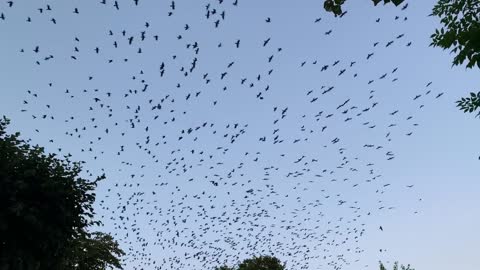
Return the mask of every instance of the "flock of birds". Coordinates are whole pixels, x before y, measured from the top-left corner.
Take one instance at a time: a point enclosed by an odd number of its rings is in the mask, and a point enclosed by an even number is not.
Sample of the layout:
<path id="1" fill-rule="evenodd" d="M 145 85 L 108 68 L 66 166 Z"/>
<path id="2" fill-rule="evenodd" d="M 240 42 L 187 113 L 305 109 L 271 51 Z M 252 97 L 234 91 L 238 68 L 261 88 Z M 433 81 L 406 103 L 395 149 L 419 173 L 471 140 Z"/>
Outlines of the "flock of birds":
<path id="1" fill-rule="evenodd" d="M 14 32 L 23 27 L 31 30 L 20 32 L 37 37 L 16 42 L 6 38 L 10 50 L 40 77 L 31 76 L 35 87 L 27 89 L 20 110 L 22 116 L 29 119 L 37 144 L 45 137 L 46 150 L 85 161 L 86 177 L 106 173 L 108 180 L 100 184 L 97 194 L 97 216 L 104 224 L 103 229 L 113 234 L 127 254 L 124 259 L 126 269 L 211 269 L 224 263 L 231 264 L 253 255 L 272 254 L 286 261 L 289 269 L 346 269 L 350 266 L 357 267 L 364 252 L 360 241 L 372 225 L 368 221 L 378 214 L 396 209 L 385 196 L 391 189 L 411 190 L 415 185 L 390 183 L 380 172 L 380 164 L 395 162 L 395 142 L 408 139 L 419 125 L 416 117 L 424 107 L 442 96 L 428 81 L 410 97 L 408 92 L 397 94 L 390 104 L 388 88 L 396 88 L 402 66 L 394 66 L 376 75 L 368 75 L 369 71 L 377 73 L 375 60 L 399 50 L 411 50 L 412 44 L 405 33 L 394 34 L 391 39 L 375 41 L 363 55 L 329 61 L 330 56 L 307 56 L 299 60 L 291 44 L 280 45 L 282 32 L 275 30 L 275 24 L 287 21 L 268 8 L 260 11 L 266 15 L 259 19 L 240 6 L 251 4 L 244 0 L 209 0 L 194 4 L 177 1 L 129 1 L 99 0 L 90 2 L 44 1 L 26 4 L 11 0 L 0 4 L 0 28 L 3 33 Z M 331 15 L 319 9 L 314 17 L 299 21 L 317 29 L 311 36 L 312 40 L 333 40 L 337 30 L 326 22 Z M 408 21 L 406 3 L 394 18 L 369 19 L 373 26 L 385 20 L 400 25 Z M 375 229 L 383 231 L 381 224 L 374 224 Z M 345 12 L 339 22 L 349 17 Z M 287 14 L 296 18 L 302 14 Z"/>

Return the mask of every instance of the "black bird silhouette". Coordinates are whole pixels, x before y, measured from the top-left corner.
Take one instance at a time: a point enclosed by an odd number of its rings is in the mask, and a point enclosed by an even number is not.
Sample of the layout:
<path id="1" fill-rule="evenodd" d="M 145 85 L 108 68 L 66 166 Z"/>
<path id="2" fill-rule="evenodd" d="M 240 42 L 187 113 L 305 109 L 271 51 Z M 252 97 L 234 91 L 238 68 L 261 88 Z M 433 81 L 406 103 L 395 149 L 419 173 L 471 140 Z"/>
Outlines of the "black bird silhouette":
<path id="1" fill-rule="evenodd" d="M 263 47 L 265 47 L 268 43 L 270 40 L 270 38 L 266 39 L 263 43 Z"/>
<path id="2" fill-rule="evenodd" d="M 367 55 L 368 63 L 361 63 L 357 55 L 336 59 L 314 55 L 304 55 L 296 61 L 301 65 L 287 65 L 281 48 L 271 47 L 282 33 L 275 30 L 270 17 L 260 14 L 270 29 L 267 37 L 241 34 L 238 39 L 230 37 L 221 29 L 215 30 L 213 43 L 197 39 L 203 30 L 234 23 L 226 14 L 239 4 L 237 0 L 217 0 L 200 7 L 200 20 L 212 21 L 202 24 L 185 17 L 171 18 L 172 29 L 180 29 L 179 34 L 162 28 L 158 20 L 137 24 L 127 24 L 127 28 L 107 31 L 94 39 L 88 36 L 90 32 L 57 29 L 59 35 L 77 36 L 72 47 L 71 64 L 109 63 L 117 71 L 113 79 L 124 86 L 113 91 L 109 83 L 109 70 L 101 67 L 79 73 L 79 81 L 65 91 L 53 81 L 45 90 L 58 96 L 52 101 L 40 90 L 28 90 L 20 102 L 20 113 L 26 112 L 33 118 L 32 131 L 46 134 L 35 126 L 57 125 L 65 138 L 56 137 L 55 128 L 45 140 L 51 143 L 67 142 L 88 160 L 100 164 L 101 159 L 117 162 L 119 180 L 105 184 L 105 194 L 99 194 L 99 214 L 110 223 L 112 232 L 127 249 L 127 267 L 150 269 L 210 269 L 220 262 L 236 262 L 250 253 L 277 254 L 289 258 L 289 265 L 296 269 L 309 269 L 311 260 L 322 259 L 313 253 L 321 250 L 326 264 L 337 270 L 350 263 L 348 254 L 333 254 L 338 250 L 346 249 L 360 254 L 364 251 L 357 242 L 372 224 L 365 222 L 366 216 L 393 209 L 379 197 L 397 185 L 385 183 L 382 176 L 378 174 L 376 160 L 394 160 L 396 154 L 389 144 L 400 135 L 413 136 L 414 114 L 426 104 L 431 87 L 419 93 L 406 92 L 425 103 L 407 107 L 386 95 L 379 96 L 375 90 L 375 75 L 380 88 L 399 78 L 384 80 L 389 74 L 375 65 L 374 50 Z M 40 38 L 37 43 L 30 44 L 23 56 L 33 56 L 38 65 L 64 57 Z M 298 90 L 306 95 L 290 99 L 280 98 L 282 90 L 275 86 L 273 70 L 290 78 L 299 78 Z M 370 84 L 360 84 L 355 96 L 349 96 L 344 86 L 328 80 L 333 74 L 346 75 L 346 71 Z M 379 200 L 378 204 L 361 204 L 348 189 L 361 187 L 375 195 L 366 199 Z M 59 26 L 65 23 L 60 10 L 53 5 L 40 11 L 47 21 L 54 15 Z M 143 1 L 133 0 L 130 5 L 122 6 L 122 14 L 142 10 Z M 165 18 L 183 10 L 184 6 L 169 1 Z M 303 80 L 320 70 L 328 85 L 318 85 L 316 81 Z M 81 7 L 64 10 L 77 19 L 88 18 Z M 349 141 L 351 136 L 338 131 L 337 126 L 346 128 L 367 141 Z M 156 76 L 155 66 L 134 64 L 148 58 L 158 61 L 160 76 Z M 343 207 L 334 217 L 326 216 L 323 211 L 327 207 Z M 160 248 L 174 251 L 156 259 L 150 256 Z M 173 42 L 172 50 L 164 51 L 157 41 Z M 363 74 L 363 64 L 371 66 L 373 78 Z M 321 195 L 311 200 L 302 195 L 313 190 Z M 393 41 L 381 40 L 394 55 Z M 230 50 L 240 47 L 240 37 L 246 46 L 233 55 Z M 110 0 L 109 4 L 113 11 L 120 9 L 117 2 Z M 398 69 L 404 66 L 386 67 L 399 76 Z M 273 110 L 262 111 L 267 104 L 272 104 Z M 316 24 L 320 27 L 321 18 L 311 18 Z M 64 103 L 70 107 L 66 112 L 60 111 Z M 303 151 L 318 146 L 322 151 Z M 247 88 L 242 91 L 235 90 L 235 85 Z M 242 9 L 235 9 L 236 16 L 241 16 Z M 323 150 L 331 157 L 323 160 Z M 277 186 L 285 179 L 290 184 Z M 30 27 L 44 27 L 39 24 L 29 24 Z M 297 25 L 303 20 L 291 20 Z M 392 120 L 386 123 L 378 119 Z"/>

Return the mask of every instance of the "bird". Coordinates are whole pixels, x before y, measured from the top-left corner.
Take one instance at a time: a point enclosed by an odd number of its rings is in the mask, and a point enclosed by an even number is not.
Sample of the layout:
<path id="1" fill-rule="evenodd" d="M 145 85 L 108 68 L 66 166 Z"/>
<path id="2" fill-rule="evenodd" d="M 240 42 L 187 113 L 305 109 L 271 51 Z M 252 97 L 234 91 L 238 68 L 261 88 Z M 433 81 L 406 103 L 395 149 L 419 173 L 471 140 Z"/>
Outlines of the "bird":
<path id="1" fill-rule="evenodd" d="M 265 41 L 264 39 L 263 46 L 264 47 L 269 43 L 270 39 L 271 38 L 267 38 Z"/>
<path id="2" fill-rule="evenodd" d="M 414 186 L 387 183 L 388 176 L 378 174 L 385 159 L 395 164 L 399 148 L 394 142 L 404 135 L 414 137 L 419 124 L 414 121 L 422 106 L 436 102 L 428 93 L 440 97 L 433 87 L 420 82 L 420 93 L 414 85 L 392 95 L 387 92 L 400 86 L 408 71 L 402 62 L 395 62 L 399 51 L 394 41 L 410 34 L 401 30 L 386 40 L 357 40 L 375 48 L 362 60 L 362 51 L 341 55 L 335 50 L 325 51 L 310 49 L 309 44 L 318 44 L 318 35 L 306 35 L 297 41 L 296 46 L 279 45 L 289 37 L 283 26 L 286 21 L 270 11 L 260 9 L 247 13 L 239 0 L 217 0 L 191 7 L 175 1 L 159 2 L 161 12 L 140 21 L 127 21 L 123 27 L 111 28 L 101 16 L 137 14 L 149 14 L 150 5 L 143 1 L 122 2 L 99 0 L 101 6 L 92 13 L 86 13 L 82 6 L 59 9 L 53 2 L 19 14 L 35 20 L 29 27 L 40 32 L 54 31 L 59 40 L 66 40 L 64 52 L 46 35 L 24 42 L 6 40 L 7 47 L 21 50 L 22 63 L 27 58 L 35 67 L 23 72 L 37 72 L 43 76 L 31 76 L 34 87 L 18 94 L 18 112 L 29 117 L 25 129 L 33 132 L 35 139 L 56 146 L 48 149 L 64 156 L 69 151 L 85 160 L 86 176 L 104 172 L 114 176 L 98 187 L 96 212 L 107 224 L 102 228 L 112 233 L 127 251 L 125 265 L 133 269 L 213 269 L 221 262 L 236 262 L 252 254 L 281 254 L 293 269 L 311 269 L 320 260 L 329 268 L 340 270 L 351 264 L 364 252 L 360 241 L 374 224 L 368 216 L 378 217 L 398 206 L 383 201 L 387 193 Z M 290 13 L 288 23 L 294 30 L 318 27 L 334 48 L 341 42 L 336 33 L 344 31 L 315 15 L 299 20 L 299 14 Z M 379 44 L 386 44 L 391 60 L 381 65 L 374 56 L 384 50 Z M 75 71 L 65 80 L 60 64 L 68 50 L 68 68 Z M 68 22 L 61 18 L 70 18 L 85 26 L 83 31 L 67 26 Z M 268 34 L 249 30 L 268 26 Z M 372 196 L 363 197 L 357 192 L 359 188 Z M 55 26 L 48 22 L 53 16 L 58 19 Z M 355 83 L 354 91 L 346 91 L 350 83 Z M 3 9 L 4 14 L 11 18 L 10 9 Z M 246 23 L 234 18 L 252 18 Z M 21 7 L 14 5 L 13 11 L 20 11 Z M 36 23 L 43 18 L 48 24 Z"/>

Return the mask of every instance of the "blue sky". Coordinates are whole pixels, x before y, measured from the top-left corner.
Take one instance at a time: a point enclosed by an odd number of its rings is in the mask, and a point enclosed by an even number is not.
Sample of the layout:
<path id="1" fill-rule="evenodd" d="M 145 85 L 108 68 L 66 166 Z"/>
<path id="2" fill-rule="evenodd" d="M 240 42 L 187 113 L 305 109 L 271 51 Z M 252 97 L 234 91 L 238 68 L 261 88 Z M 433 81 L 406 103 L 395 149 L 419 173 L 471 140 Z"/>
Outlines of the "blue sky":
<path id="1" fill-rule="evenodd" d="M 476 269 L 474 253 L 480 240 L 478 209 L 480 205 L 477 171 L 480 152 L 477 141 L 478 119 L 457 110 L 453 101 L 479 88 L 478 70 L 467 70 L 463 67 L 451 68 L 451 57 L 447 52 L 429 47 L 429 36 L 437 25 L 436 19 L 428 16 L 435 1 L 411 2 L 404 12 L 392 5 L 373 7 L 366 1 L 348 1 L 346 17 L 339 19 L 325 13 L 322 1 L 240 1 L 237 7 L 230 1 L 177 1 L 171 17 L 170 1 L 140 1 L 138 6 L 122 1 L 117 11 L 111 0 L 106 4 L 65 1 L 1 4 L 0 9 L 7 19 L 0 21 L 0 30 L 5 38 L 0 48 L 1 113 L 12 119 L 11 129 L 54 152 L 71 153 L 74 159 L 85 161 L 86 176 L 106 172 L 108 179 L 98 187 L 97 212 L 105 225 L 100 229 L 113 233 L 127 252 L 125 269 L 155 269 L 152 260 L 163 269 L 204 269 L 222 262 L 232 263 L 252 255 L 272 252 L 295 270 L 303 266 L 309 269 L 377 269 L 377 261 L 410 263 L 418 269 Z M 209 11 L 218 10 L 208 20 L 205 16 L 209 2 Z M 200 251 L 207 263 L 191 256 Z M 195 57 L 197 62 L 195 70 L 188 72 Z M 159 76 L 162 62 L 165 66 L 164 76 Z"/>

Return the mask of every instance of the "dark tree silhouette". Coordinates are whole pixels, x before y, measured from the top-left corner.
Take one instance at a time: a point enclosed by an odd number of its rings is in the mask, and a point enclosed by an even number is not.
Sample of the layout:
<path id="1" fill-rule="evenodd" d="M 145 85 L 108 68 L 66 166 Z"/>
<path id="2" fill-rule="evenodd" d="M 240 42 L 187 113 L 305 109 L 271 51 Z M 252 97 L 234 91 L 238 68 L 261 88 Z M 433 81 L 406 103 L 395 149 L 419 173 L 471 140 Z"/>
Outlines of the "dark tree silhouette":
<path id="1" fill-rule="evenodd" d="M 86 257 L 90 261 L 103 261 L 105 266 L 119 267 L 120 263 L 116 255 L 122 254 L 118 248 L 118 244 L 103 234 L 94 234 L 92 239 L 86 229 L 90 226 L 101 224 L 94 220 L 93 204 L 95 199 L 94 189 L 99 181 L 105 176 L 98 177 L 95 181 L 89 181 L 80 177 L 81 168 L 80 163 L 71 162 L 67 159 L 61 160 L 53 154 L 45 154 L 44 149 L 38 146 L 31 146 L 19 138 L 20 134 L 7 134 L 6 128 L 10 121 L 4 117 L 0 122 L 0 269 L 6 270 L 80 269 L 79 265 L 86 265 Z M 104 268 L 86 267 L 81 269 L 106 269 Z M 85 253 L 77 253 L 80 248 Z"/>
<path id="2" fill-rule="evenodd" d="M 103 270 L 109 268 L 107 267 L 122 269 L 122 267 L 118 258 L 119 257 L 126 254 L 119 248 L 118 244 L 111 235 L 99 232 L 93 232 L 88 238 L 84 237 L 75 239 L 69 250 L 65 264 L 69 269 L 86 270 Z"/>
<path id="3" fill-rule="evenodd" d="M 472 92 L 469 97 L 465 97 L 460 99 L 461 100 L 456 101 L 458 107 L 466 113 L 467 112 L 471 112 L 469 113 L 476 111 L 480 106 L 480 92 L 476 93 L 476 94 Z M 480 112 L 475 116 L 480 116 Z"/>
<path id="4" fill-rule="evenodd" d="M 436 16 L 440 18 L 440 21 L 443 26 L 439 29 L 436 29 L 435 33 L 431 35 L 432 41 L 430 46 L 439 47 L 445 49 L 451 49 L 450 52 L 456 54 L 452 65 L 461 65 L 467 60 L 466 68 L 471 68 L 476 66 L 480 69 L 480 1 L 476 0 L 439 0 L 437 4 L 433 8 L 431 16 Z"/>
<path id="5" fill-rule="evenodd" d="M 242 262 L 238 267 L 238 270 L 285 270 L 285 265 L 281 263 L 281 262 L 278 258 L 270 256 L 261 256 L 259 257 L 254 257 L 251 259 L 247 259 Z"/>
<path id="6" fill-rule="evenodd" d="M 285 270 L 285 264 L 282 264 L 278 258 L 271 256 L 258 256 L 260 257 L 255 257 L 248 259 L 246 259 L 237 266 L 233 267 L 224 266 L 218 267 L 214 270 Z"/>
<path id="7" fill-rule="evenodd" d="M 450 53 L 456 54 L 453 60 L 452 66 L 462 65 L 467 60 L 466 68 L 471 68 L 476 67 L 480 68 L 480 1 L 476 0 L 439 0 L 433 9 L 431 16 L 436 16 L 440 18 L 440 21 L 443 26 L 435 31 L 431 36 L 432 40 L 431 46 L 445 49 L 451 49 Z M 472 92 L 469 97 L 464 97 L 456 102 L 460 110 L 471 113 L 477 110 L 480 106 L 480 91 L 476 94 Z M 477 115 L 480 116 L 480 111 Z"/>

